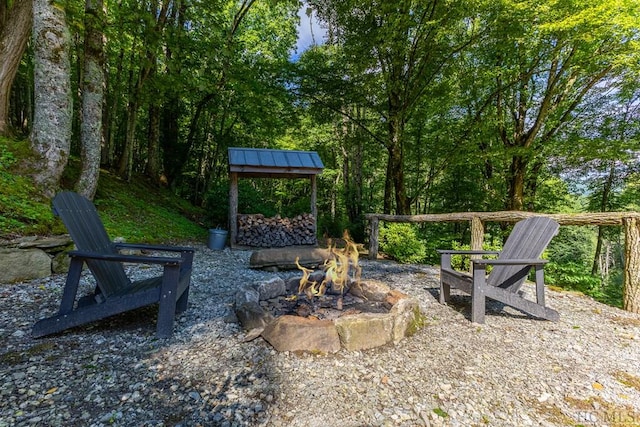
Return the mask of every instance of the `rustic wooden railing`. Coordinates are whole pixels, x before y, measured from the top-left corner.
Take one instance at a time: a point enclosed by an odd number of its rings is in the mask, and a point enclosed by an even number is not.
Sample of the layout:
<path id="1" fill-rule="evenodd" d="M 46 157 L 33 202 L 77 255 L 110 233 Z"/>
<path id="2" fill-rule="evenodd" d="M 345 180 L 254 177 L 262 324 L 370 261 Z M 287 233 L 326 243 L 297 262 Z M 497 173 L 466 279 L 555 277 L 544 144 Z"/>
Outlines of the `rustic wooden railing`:
<path id="1" fill-rule="evenodd" d="M 501 211 L 497 212 L 468 212 L 439 214 L 407 215 L 371 214 L 364 215 L 370 224 L 369 235 L 369 259 L 376 259 L 378 255 L 379 243 L 379 221 L 416 223 L 427 222 L 462 222 L 469 221 L 471 225 L 471 249 L 476 250 L 482 249 L 484 234 L 484 222 L 502 222 L 513 223 L 532 216 L 541 215 L 553 218 L 561 225 L 590 225 L 594 226 L 605 225 L 611 226 L 620 225 L 624 226 L 625 244 L 624 278 L 623 293 L 623 309 L 636 313 L 640 313 L 640 212 L 616 212 L 594 213 L 560 214 L 546 214 L 518 211 Z"/>

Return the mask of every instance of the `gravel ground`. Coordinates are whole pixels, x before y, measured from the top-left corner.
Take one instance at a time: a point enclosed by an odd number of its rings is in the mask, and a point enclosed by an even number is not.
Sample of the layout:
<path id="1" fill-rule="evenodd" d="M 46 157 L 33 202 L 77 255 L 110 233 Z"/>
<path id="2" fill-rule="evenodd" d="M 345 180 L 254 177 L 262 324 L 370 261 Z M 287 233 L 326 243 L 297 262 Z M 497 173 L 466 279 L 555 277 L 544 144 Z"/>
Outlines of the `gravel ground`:
<path id="1" fill-rule="evenodd" d="M 469 323 L 469 297 L 454 293 L 449 307 L 437 304 L 438 269 L 424 265 L 400 265 L 386 261 L 363 261 L 363 277 L 380 279 L 418 299 L 427 319 L 426 327 L 397 345 L 356 352 L 341 351 L 331 355 L 279 353 L 260 338 L 247 343 L 239 326 L 231 321 L 233 292 L 238 285 L 280 275 L 287 277 L 297 272 L 272 273 L 248 269 L 249 252 L 236 250 L 213 251 L 197 245 L 189 309 L 178 319 L 172 339 L 155 339 L 155 308 L 147 308 L 41 339 L 30 338 L 30 328 L 36 320 L 56 312 L 65 276 L 24 283 L 0 285 L 0 338 L 0 426 L 375 426 L 640 426 L 640 316 L 603 305 L 583 296 L 549 290 L 547 303 L 561 313 L 559 323 L 535 320 L 510 309 L 490 304 L 485 326 Z M 132 269 L 132 275 L 149 275 L 151 269 Z M 92 289 L 91 277 L 83 278 L 83 289 Z"/>

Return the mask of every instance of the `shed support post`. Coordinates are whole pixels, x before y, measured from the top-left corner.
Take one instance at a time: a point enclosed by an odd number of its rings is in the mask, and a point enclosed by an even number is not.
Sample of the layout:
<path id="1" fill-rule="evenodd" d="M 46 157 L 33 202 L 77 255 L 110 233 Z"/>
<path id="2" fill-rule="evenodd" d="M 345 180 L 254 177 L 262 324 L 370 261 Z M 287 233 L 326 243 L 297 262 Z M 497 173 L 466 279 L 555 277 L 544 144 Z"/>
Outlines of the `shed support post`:
<path id="1" fill-rule="evenodd" d="M 628 311 L 636 313 L 640 313 L 640 220 L 637 218 L 623 218 L 623 223 L 625 235 L 625 258 L 624 273 L 623 296 L 623 308 Z"/>
<path id="2" fill-rule="evenodd" d="M 311 189 L 310 202 L 310 206 L 311 214 L 314 220 L 314 232 L 317 240 L 318 234 L 318 222 L 317 199 L 317 183 L 316 174 L 311 174 L 310 177 Z"/>
<path id="3" fill-rule="evenodd" d="M 379 226 L 379 221 L 378 217 L 372 216 L 370 219 L 369 247 L 369 253 L 368 257 L 373 260 L 377 259 L 378 253 L 378 248 Z"/>
<path id="4" fill-rule="evenodd" d="M 230 174 L 229 203 L 229 222 L 228 226 L 230 235 L 230 246 L 233 247 L 237 242 L 237 231 L 238 223 L 237 219 L 238 211 L 238 173 L 232 171 Z"/>

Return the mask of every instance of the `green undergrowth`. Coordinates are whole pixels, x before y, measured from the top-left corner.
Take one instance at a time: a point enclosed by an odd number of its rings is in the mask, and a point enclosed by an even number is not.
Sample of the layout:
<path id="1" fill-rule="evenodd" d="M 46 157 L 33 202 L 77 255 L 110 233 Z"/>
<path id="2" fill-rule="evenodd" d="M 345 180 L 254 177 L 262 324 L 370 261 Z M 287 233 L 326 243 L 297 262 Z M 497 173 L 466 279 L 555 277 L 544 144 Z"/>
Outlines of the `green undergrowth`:
<path id="1" fill-rule="evenodd" d="M 31 154 L 28 142 L 24 141 L 16 141 L 0 137 L 0 236 L 5 238 L 23 235 L 44 235 L 63 232 L 63 228 L 56 222 L 51 212 L 49 201 L 40 194 L 35 187 L 30 175 L 28 164 Z"/>
<path id="2" fill-rule="evenodd" d="M 135 182 L 128 183 L 105 171 L 102 170 L 97 193 L 94 202 L 100 214 L 107 231 L 112 238 L 121 237 L 130 242 L 158 242 L 203 241 L 206 237 L 206 227 L 202 220 L 204 213 L 202 209 L 195 207 L 188 202 L 175 196 L 167 189 L 159 188 L 152 184 L 145 178 L 138 177 Z"/>
<path id="3" fill-rule="evenodd" d="M 159 188 L 144 177 L 136 176 L 128 183 L 114 174 L 101 170 L 99 184 L 94 201 L 107 231 L 111 238 L 122 238 L 128 242 L 165 243 L 195 241 L 205 241 L 207 225 L 203 221 L 204 213 L 203 209 L 196 207 L 174 195 L 167 188 Z M 62 222 L 52 214 L 51 202 L 40 194 L 30 177 L 29 162 L 31 154 L 28 141 L 16 141 L 0 137 L 0 223 L 0 238 L 13 238 L 21 236 L 39 235 L 44 236 L 66 233 Z M 71 159 L 62 182 L 63 189 L 72 189 L 79 172 L 79 163 L 77 159 Z"/>

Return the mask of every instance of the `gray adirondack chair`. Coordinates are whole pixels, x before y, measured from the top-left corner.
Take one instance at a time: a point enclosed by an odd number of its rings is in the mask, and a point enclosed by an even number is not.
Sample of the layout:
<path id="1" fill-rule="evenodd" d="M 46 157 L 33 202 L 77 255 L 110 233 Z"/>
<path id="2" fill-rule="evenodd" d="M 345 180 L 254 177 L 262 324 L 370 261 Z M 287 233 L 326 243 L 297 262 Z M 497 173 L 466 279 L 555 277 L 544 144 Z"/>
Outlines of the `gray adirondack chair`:
<path id="1" fill-rule="evenodd" d="M 115 243 L 110 240 L 97 212 L 92 202 L 80 195 L 72 192 L 62 192 L 55 197 L 53 203 L 54 213 L 61 218 L 78 249 L 69 253 L 71 261 L 58 314 L 38 321 L 32 329 L 32 336 L 39 337 L 51 334 L 137 308 L 158 303 L 157 335 L 160 339 L 172 336 L 175 314 L 186 310 L 194 252 L 192 248 L 171 246 Z M 163 266 L 163 275 L 133 282 L 127 276 L 122 263 L 158 265 Z M 97 284 L 95 291 L 89 295 L 76 299 L 82 270 L 86 263 Z M 135 255 L 121 254 L 121 249 L 130 249 L 169 252 L 168 256 Z"/>
<path id="2" fill-rule="evenodd" d="M 471 321 L 484 324 L 486 298 L 492 299 L 536 317 L 554 321 L 559 319 L 558 312 L 545 306 L 544 285 L 544 265 L 547 261 L 539 258 L 558 230 L 559 224 L 548 217 L 536 216 L 517 222 L 501 251 L 468 251 L 438 250 L 441 255 L 440 303 L 446 303 L 449 299 L 452 287 L 471 295 Z M 472 255 L 497 255 L 497 259 L 472 259 L 472 274 L 453 270 L 450 257 L 455 254 Z M 535 269 L 536 302 L 526 299 L 518 292 L 526 279 L 531 269 Z M 489 264 L 493 266 L 490 274 L 486 275 L 486 269 Z"/>

